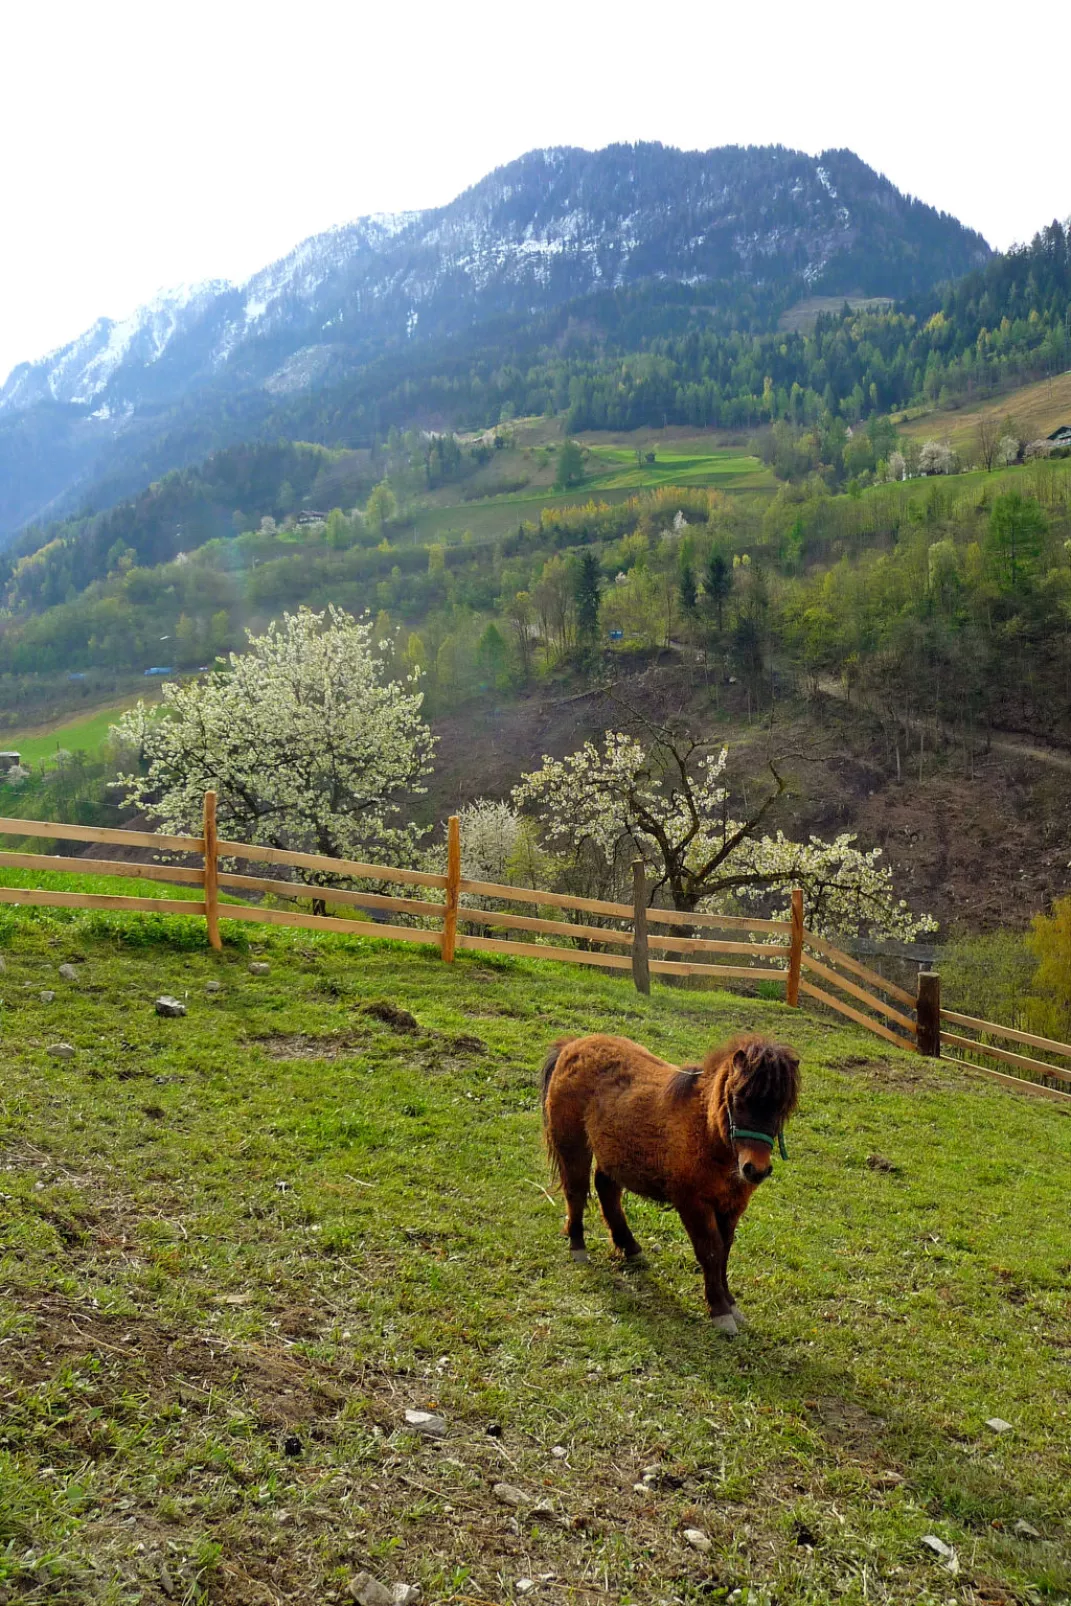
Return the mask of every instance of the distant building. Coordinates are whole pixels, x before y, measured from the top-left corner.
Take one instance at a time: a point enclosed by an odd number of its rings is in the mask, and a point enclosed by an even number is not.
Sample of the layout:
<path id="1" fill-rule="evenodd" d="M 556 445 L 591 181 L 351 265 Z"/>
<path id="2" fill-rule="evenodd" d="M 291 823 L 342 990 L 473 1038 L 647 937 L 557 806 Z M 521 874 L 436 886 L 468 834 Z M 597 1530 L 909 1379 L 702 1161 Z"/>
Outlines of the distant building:
<path id="1" fill-rule="evenodd" d="M 1071 425 L 1061 425 L 1046 438 L 1055 445 L 1071 447 Z"/>
<path id="2" fill-rule="evenodd" d="M 174 670 L 169 666 L 153 666 L 144 671 L 144 676 L 162 676 L 172 674 Z"/>
<path id="3" fill-rule="evenodd" d="M 306 510 L 297 515 L 295 521 L 296 527 L 300 528 L 325 523 L 327 518 L 327 513 L 313 510 Z"/>
<path id="4" fill-rule="evenodd" d="M 20 755 L 19 751 L 7 750 L 5 751 L 0 751 L 0 774 L 4 773 L 13 768 L 19 767 L 20 763 Z"/>

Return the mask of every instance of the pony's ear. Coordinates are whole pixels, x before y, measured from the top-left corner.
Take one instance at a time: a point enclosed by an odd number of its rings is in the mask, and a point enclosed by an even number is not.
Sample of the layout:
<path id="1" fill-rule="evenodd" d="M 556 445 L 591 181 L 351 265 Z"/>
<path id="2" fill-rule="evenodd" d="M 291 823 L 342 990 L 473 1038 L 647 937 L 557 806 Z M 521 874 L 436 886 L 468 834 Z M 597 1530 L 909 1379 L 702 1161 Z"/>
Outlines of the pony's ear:
<path id="1" fill-rule="evenodd" d="M 734 1053 L 732 1062 L 734 1070 L 742 1074 L 747 1069 L 748 1063 L 748 1055 L 746 1050 L 742 1048 L 738 1048 Z"/>

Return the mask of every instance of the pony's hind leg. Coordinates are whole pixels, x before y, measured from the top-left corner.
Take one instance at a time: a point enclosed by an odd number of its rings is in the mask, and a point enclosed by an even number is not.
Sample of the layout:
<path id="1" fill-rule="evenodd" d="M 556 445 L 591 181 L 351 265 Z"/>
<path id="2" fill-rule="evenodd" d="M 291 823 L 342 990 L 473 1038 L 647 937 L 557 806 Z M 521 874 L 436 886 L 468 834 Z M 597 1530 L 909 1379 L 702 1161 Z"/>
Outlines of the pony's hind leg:
<path id="1" fill-rule="evenodd" d="M 614 1245 L 630 1259 L 640 1256 L 641 1249 L 630 1229 L 622 1208 L 622 1187 L 596 1167 L 594 1180 L 602 1214 Z"/>
<path id="2" fill-rule="evenodd" d="M 557 1155 L 560 1175 L 567 1206 L 565 1232 L 568 1237 L 573 1258 L 578 1261 L 586 1261 L 588 1257 L 585 1240 L 584 1215 L 588 1198 L 593 1155 L 586 1145 L 574 1145 L 566 1149 L 558 1148 Z"/>

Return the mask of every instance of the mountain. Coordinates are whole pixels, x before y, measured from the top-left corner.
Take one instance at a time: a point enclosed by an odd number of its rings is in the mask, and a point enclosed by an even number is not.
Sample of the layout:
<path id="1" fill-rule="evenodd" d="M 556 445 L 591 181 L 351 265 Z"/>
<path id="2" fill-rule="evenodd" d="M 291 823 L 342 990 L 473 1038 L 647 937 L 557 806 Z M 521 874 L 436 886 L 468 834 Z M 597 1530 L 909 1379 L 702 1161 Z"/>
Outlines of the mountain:
<path id="1" fill-rule="evenodd" d="M 909 296 L 982 265 L 991 253 L 981 236 L 899 191 L 848 151 L 828 151 L 816 158 L 779 147 L 729 147 L 698 153 L 645 144 L 589 152 L 573 148 L 534 151 L 492 173 L 444 208 L 365 218 L 315 237 L 239 286 L 214 281 L 162 295 L 121 323 L 103 319 L 71 344 L 13 371 L 0 392 L 0 536 L 75 506 L 128 492 L 224 443 L 254 435 L 287 402 L 348 381 L 376 362 L 386 371 L 425 347 L 541 318 L 585 296 L 641 286 L 702 289 L 711 309 L 731 313 L 736 296 L 758 289 L 778 311 L 802 293 Z"/>

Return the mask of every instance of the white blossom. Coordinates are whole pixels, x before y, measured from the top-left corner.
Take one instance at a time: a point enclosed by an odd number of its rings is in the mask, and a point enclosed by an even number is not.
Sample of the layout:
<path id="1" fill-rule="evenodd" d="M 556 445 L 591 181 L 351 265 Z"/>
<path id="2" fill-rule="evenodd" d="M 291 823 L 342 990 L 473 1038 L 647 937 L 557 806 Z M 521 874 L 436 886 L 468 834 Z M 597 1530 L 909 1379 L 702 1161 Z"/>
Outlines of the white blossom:
<path id="1" fill-rule="evenodd" d="M 676 909 L 727 912 L 746 904 L 781 912 L 793 887 L 803 887 L 809 926 L 820 933 L 854 935 L 862 931 L 907 940 L 936 926 L 931 916 L 915 916 L 895 893 L 890 869 L 878 864 L 882 850 L 860 851 L 846 832 L 830 843 L 813 836 L 804 844 L 759 830 L 764 815 L 776 792 L 743 821 L 732 816 L 725 778 L 728 749 L 705 753 L 697 744 L 660 741 L 651 752 L 632 736 L 611 731 L 600 746 L 590 741 L 563 761 L 545 757 L 542 769 L 524 777 L 513 793 L 514 801 L 538 815 L 551 848 L 602 867 L 605 888 L 621 896 L 627 885 L 624 873 L 632 857 L 643 857 L 656 889 L 665 889 Z"/>
<path id="2" fill-rule="evenodd" d="M 420 716 L 422 696 L 413 684 L 387 680 L 372 638 L 375 626 L 332 607 L 325 615 L 304 608 L 274 624 L 205 680 L 165 685 L 158 709 L 139 702 L 112 730 L 124 747 L 139 753 L 145 769 L 119 777 L 125 803 L 136 805 L 166 833 L 199 832 L 204 791 L 215 789 L 220 835 L 260 845 L 397 864 L 414 856 L 423 831 L 409 822 L 410 801 L 429 772 L 434 739 Z"/>
<path id="3" fill-rule="evenodd" d="M 919 472 L 924 475 L 950 474 L 954 472 L 955 466 L 954 454 L 948 444 L 930 440 L 923 444 L 919 456 Z"/>

